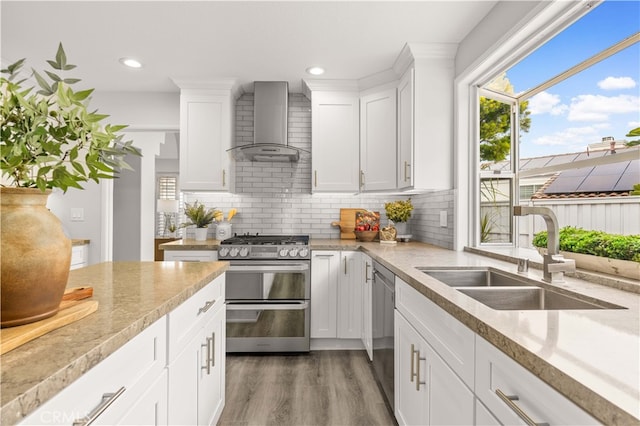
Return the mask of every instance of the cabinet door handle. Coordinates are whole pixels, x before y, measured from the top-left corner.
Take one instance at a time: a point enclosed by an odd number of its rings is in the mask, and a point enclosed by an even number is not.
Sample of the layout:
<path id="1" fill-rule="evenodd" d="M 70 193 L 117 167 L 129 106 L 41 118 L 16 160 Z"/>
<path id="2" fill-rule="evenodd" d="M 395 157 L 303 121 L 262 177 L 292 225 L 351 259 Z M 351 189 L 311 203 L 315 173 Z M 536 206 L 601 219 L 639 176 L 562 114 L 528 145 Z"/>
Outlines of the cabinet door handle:
<path id="1" fill-rule="evenodd" d="M 365 264 L 365 282 L 371 281 L 371 278 L 369 274 L 369 271 L 371 267 L 371 263 L 370 265 L 367 261 Z"/>
<path id="2" fill-rule="evenodd" d="M 205 313 L 214 305 L 216 300 L 214 298 L 213 300 L 207 301 L 204 306 L 199 309 L 197 315 L 199 315 L 203 313 Z"/>
<path id="3" fill-rule="evenodd" d="M 82 418 L 76 420 L 71 424 L 74 426 L 84 426 L 91 425 L 110 405 L 114 403 L 116 399 L 120 397 L 125 390 L 124 386 L 113 393 L 107 393 L 103 394 L 100 404 L 93 409 L 88 415 Z"/>
<path id="4" fill-rule="evenodd" d="M 348 257 L 344 256 L 344 274 L 346 275 L 348 274 L 347 267 L 347 258 Z"/>
<path id="5" fill-rule="evenodd" d="M 314 186 L 316 187 L 318 186 L 317 171 L 316 169 L 314 172 Z"/>
<path id="6" fill-rule="evenodd" d="M 404 163 L 404 180 L 405 182 L 409 180 L 410 180 L 409 175 L 409 173 L 407 173 L 407 168 L 410 168 L 410 162 L 409 164 L 406 160 Z"/>
<path id="7" fill-rule="evenodd" d="M 418 350 L 419 351 L 415 351 L 416 355 L 416 375 L 415 373 L 416 381 L 416 391 L 420 391 L 420 385 L 425 385 L 427 381 L 420 381 L 420 361 L 424 361 L 427 359 L 425 358 L 421 358 L 420 355 L 420 351 Z"/>
<path id="8" fill-rule="evenodd" d="M 365 184 L 365 176 L 364 171 L 360 170 L 360 187 L 363 188 L 364 188 Z"/>
<path id="9" fill-rule="evenodd" d="M 207 355 L 205 365 L 201 367 L 202 371 L 206 369 L 207 373 L 207 375 L 209 375 L 211 370 L 211 343 L 213 339 L 212 337 L 208 337 L 207 336 L 205 344 L 201 344 L 201 348 L 206 346 L 207 351 Z"/>
<path id="10" fill-rule="evenodd" d="M 222 186 L 225 187 L 226 185 L 226 171 L 224 168 L 222 171 Z"/>
<path id="11" fill-rule="evenodd" d="M 211 351 L 211 367 L 215 367 L 215 332 L 212 332 L 211 343 L 212 348 Z"/>
<path id="12" fill-rule="evenodd" d="M 534 422 L 532 418 L 517 405 L 514 401 L 518 401 L 519 397 L 516 395 L 507 395 L 499 389 L 496 389 L 495 392 L 500 399 L 513 411 L 529 426 L 549 426 L 549 423 L 538 423 Z"/>
<path id="13" fill-rule="evenodd" d="M 414 348 L 415 348 L 414 344 L 411 344 L 410 357 L 411 355 L 410 366 L 410 381 L 413 382 L 414 380 L 415 375 L 414 356 L 415 351 Z"/>

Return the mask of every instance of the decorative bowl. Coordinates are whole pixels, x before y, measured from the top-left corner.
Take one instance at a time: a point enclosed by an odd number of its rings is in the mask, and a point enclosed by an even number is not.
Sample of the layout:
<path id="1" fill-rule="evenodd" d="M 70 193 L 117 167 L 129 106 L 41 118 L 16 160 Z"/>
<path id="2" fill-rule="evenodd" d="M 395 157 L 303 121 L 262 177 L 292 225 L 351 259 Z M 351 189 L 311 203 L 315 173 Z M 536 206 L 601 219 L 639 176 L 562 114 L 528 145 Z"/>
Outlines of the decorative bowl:
<path id="1" fill-rule="evenodd" d="M 375 241 L 378 237 L 379 231 L 354 231 L 356 236 L 357 241 L 367 242 Z"/>

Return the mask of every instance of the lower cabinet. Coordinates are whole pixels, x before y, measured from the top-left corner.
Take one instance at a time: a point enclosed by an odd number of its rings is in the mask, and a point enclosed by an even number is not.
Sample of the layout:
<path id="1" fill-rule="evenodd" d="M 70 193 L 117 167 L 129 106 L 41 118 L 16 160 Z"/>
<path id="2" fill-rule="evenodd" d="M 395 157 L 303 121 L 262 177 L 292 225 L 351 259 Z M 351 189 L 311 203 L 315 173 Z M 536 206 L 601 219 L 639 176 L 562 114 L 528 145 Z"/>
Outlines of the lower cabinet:
<path id="1" fill-rule="evenodd" d="M 158 320 L 25 418 L 21 423 L 27 425 L 89 424 L 104 425 L 147 425 L 176 424 L 211 425 L 216 424 L 223 410 L 225 401 L 225 311 L 224 297 L 225 273 L 214 280 L 168 314 Z"/>
<path id="2" fill-rule="evenodd" d="M 224 406 L 225 339 L 224 327 L 226 311 L 224 303 L 224 280 L 220 286 L 211 285 L 201 290 L 186 302 L 168 315 L 169 321 L 169 358 L 168 371 L 169 393 L 168 420 L 170 424 L 189 424 L 208 425 L 215 424 L 221 415 Z"/>
<path id="3" fill-rule="evenodd" d="M 362 286 L 360 257 L 362 253 L 355 251 L 313 251 L 311 262 L 311 299 L 310 338 L 317 338 L 360 339 L 362 330 Z"/>
<path id="4" fill-rule="evenodd" d="M 440 357 L 434 350 L 397 310 L 395 316 L 395 348 L 396 352 L 395 379 L 395 414 L 399 425 L 470 425 L 474 423 L 474 394 Z"/>
<path id="5" fill-rule="evenodd" d="M 555 425 L 594 425 L 600 423 L 579 407 L 559 393 L 480 336 L 476 336 L 476 394 L 478 398 L 491 414 L 498 424 L 514 424 L 533 423 Z"/>

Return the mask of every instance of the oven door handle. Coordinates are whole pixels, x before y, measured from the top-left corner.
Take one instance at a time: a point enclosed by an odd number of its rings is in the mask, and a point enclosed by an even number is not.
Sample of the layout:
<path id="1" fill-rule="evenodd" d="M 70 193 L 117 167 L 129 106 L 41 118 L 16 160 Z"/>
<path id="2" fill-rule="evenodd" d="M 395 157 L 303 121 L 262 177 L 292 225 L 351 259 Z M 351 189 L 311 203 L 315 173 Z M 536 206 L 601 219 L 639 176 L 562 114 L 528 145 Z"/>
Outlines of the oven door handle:
<path id="1" fill-rule="evenodd" d="M 307 262 L 302 264 L 290 264 L 268 265 L 254 265 L 246 264 L 238 265 L 230 264 L 228 271 L 233 272 L 292 272 L 305 271 L 309 270 L 309 266 Z"/>
<path id="2" fill-rule="evenodd" d="M 298 302 L 276 303 L 271 304 L 265 303 L 257 303 L 253 304 L 247 303 L 241 303 L 227 302 L 227 310 L 237 311 L 252 310 L 303 310 L 308 308 L 309 304 L 306 300 L 303 302 Z"/>

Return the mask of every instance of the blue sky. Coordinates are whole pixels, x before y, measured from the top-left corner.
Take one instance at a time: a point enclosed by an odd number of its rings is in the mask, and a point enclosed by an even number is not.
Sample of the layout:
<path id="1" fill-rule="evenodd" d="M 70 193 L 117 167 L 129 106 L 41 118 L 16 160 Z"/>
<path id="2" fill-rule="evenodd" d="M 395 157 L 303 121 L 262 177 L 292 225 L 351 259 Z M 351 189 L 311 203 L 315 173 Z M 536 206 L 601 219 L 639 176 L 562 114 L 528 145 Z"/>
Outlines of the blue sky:
<path id="1" fill-rule="evenodd" d="M 624 136 L 632 129 L 640 126 L 640 44 L 636 44 L 559 84 L 551 87 L 530 99 L 531 130 L 521 135 L 520 156 L 524 158 L 562 153 L 585 151 L 588 144 L 600 141 L 602 137 L 612 136 L 616 139 L 631 139 Z M 517 93 L 536 86 L 614 44 L 640 31 L 640 1 L 606 1 L 509 70 L 506 75 Z"/>

